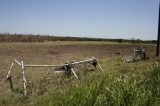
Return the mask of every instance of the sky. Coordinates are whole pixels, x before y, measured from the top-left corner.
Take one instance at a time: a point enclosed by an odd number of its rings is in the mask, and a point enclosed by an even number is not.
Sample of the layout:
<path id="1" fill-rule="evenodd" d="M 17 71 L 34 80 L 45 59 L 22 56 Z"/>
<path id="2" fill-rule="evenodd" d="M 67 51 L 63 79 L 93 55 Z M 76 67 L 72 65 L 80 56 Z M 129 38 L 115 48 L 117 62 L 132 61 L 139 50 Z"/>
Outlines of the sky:
<path id="1" fill-rule="evenodd" d="M 13 33 L 32 34 L 36 34 L 62 36 L 88 37 L 99 38 L 110 38 L 117 39 L 121 38 L 126 39 L 132 39 L 153 40 L 157 39 L 158 24 L 158 20 L 159 0 L 0 0 L 0 33 Z"/>

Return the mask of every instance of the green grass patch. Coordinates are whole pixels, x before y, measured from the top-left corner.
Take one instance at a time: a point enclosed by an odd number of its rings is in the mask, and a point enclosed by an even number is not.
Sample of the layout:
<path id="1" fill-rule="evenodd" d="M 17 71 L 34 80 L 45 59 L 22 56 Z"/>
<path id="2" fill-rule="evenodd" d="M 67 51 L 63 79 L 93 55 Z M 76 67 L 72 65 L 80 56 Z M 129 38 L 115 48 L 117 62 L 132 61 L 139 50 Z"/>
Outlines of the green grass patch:
<path id="1" fill-rule="evenodd" d="M 37 98 L 33 104 L 39 106 L 39 105 L 46 106 L 56 106 L 54 105 L 63 106 L 114 106 L 157 106 L 159 102 L 157 98 L 159 98 L 160 94 L 159 90 L 160 88 L 160 62 L 153 64 L 149 71 L 147 71 L 145 75 L 139 75 L 131 74 L 127 75 L 119 73 L 113 73 L 109 75 L 106 73 L 95 73 L 85 78 L 81 81 L 78 83 L 74 84 L 74 83 L 67 87 L 68 88 L 60 89 L 55 90 L 57 91 L 51 90 L 49 94 L 48 92 L 41 96 Z"/>

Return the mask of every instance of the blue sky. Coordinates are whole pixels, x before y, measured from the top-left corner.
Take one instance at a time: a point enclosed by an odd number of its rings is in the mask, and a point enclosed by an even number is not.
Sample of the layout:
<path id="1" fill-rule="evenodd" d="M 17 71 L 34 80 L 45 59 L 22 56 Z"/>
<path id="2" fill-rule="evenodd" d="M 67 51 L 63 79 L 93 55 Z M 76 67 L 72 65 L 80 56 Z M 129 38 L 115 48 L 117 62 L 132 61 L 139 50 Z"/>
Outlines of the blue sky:
<path id="1" fill-rule="evenodd" d="M 5 33 L 5 32 L 14 33 L 21 33 L 28 34 L 26 33 L 39 34 L 46 34 L 60 36 L 78 36 L 84 37 L 107 38 L 120 38 L 129 39 L 133 38 L 138 39 L 148 40 L 157 38 L 158 14 L 158 6 L 159 0 L 0 0 L 0 32 Z"/>

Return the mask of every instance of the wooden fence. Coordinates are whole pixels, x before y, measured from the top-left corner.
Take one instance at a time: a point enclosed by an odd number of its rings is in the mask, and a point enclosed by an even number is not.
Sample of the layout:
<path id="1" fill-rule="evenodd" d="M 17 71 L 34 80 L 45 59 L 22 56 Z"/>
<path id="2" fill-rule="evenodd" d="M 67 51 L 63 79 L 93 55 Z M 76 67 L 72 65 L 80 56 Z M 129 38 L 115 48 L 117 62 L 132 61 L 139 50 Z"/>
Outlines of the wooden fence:
<path id="1" fill-rule="evenodd" d="M 27 65 L 23 63 L 25 62 L 21 61 L 17 61 L 16 59 L 13 60 L 8 72 L 7 77 L 7 79 L 10 83 L 10 88 L 13 89 L 12 78 L 11 74 L 13 67 L 15 63 L 19 65 L 21 68 L 22 77 L 23 87 L 23 91 L 24 91 L 23 93 L 26 97 L 27 93 L 26 85 L 27 83 L 25 76 L 25 68 L 30 67 L 51 67 L 55 69 L 56 69 L 55 72 L 56 73 L 63 72 L 63 70 L 66 74 L 70 74 L 73 73 L 77 80 L 78 79 L 79 79 L 76 73 L 73 68 L 77 65 L 80 64 L 88 64 L 88 63 L 92 65 L 96 68 L 98 66 L 103 72 L 103 69 L 94 57 L 90 58 L 85 60 L 73 62 L 68 62 L 67 60 L 67 63 L 59 65 L 32 65 L 34 64 Z"/>

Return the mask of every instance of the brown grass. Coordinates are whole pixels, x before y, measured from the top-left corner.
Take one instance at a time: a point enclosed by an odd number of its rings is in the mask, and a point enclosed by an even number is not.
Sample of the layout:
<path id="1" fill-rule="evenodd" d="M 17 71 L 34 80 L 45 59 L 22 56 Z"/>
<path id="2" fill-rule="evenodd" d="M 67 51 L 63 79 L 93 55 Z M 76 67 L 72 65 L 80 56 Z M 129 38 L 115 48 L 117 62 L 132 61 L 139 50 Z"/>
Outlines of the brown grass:
<path id="1" fill-rule="evenodd" d="M 144 61 L 139 62 L 141 63 L 128 64 L 124 64 L 121 60 L 115 53 L 118 52 L 129 52 L 133 50 L 133 48 L 140 47 L 144 47 L 147 53 L 147 55 L 151 58 L 154 56 L 155 52 L 155 46 L 153 45 L 139 44 L 123 44 L 115 43 L 88 41 L 75 41 L 71 42 L 67 41 L 57 41 L 55 42 L 31 43 L 0 43 L 0 96 L 6 96 L 6 99 L 11 96 L 16 94 L 15 93 L 10 91 L 8 83 L 5 83 L 5 79 L 9 68 L 13 59 L 15 58 L 18 60 L 24 60 L 25 65 L 26 64 L 61 64 L 66 62 L 67 61 L 82 60 L 89 57 L 95 56 L 105 70 L 106 71 L 111 72 L 114 70 L 118 71 L 122 73 L 125 73 L 125 69 L 134 71 L 137 67 L 140 70 L 145 70 L 150 62 L 152 61 L 152 59 Z M 26 77 L 27 81 L 32 81 L 28 84 L 28 88 L 30 93 L 32 92 L 32 96 L 34 97 L 35 96 L 40 95 L 39 92 L 47 92 L 48 88 L 52 89 L 56 89 L 56 87 L 60 87 L 66 83 L 73 80 L 72 78 L 70 79 L 64 79 L 66 80 L 61 79 L 61 75 L 55 75 L 52 70 L 54 70 L 51 68 L 28 68 L 24 71 L 26 72 Z M 19 68 L 16 64 L 13 71 L 14 80 L 15 79 L 13 83 L 14 83 L 16 89 L 16 93 L 19 94 L 19 90 L 20 92 L 22 88 L 22 82 L 20 79 L 21 74 L 19 72 Z M 82 73 L 77 73 L 80 74 Z M 58 85 L 60 86 L 55 86 Z"/>

